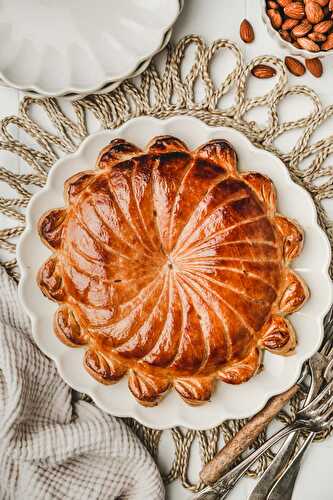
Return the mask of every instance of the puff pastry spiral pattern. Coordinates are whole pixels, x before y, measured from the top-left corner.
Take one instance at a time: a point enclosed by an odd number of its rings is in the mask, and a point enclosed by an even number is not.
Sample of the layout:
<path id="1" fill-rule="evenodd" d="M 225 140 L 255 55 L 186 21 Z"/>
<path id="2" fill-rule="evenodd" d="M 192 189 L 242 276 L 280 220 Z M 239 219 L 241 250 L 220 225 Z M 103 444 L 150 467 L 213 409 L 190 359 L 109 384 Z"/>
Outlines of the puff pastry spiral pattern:
<path id="1" fill-rule="evenodd" d="M 40 236 L 53 253 L 39 271 L 38 284 L 45 295 L 59 304 L 54 321 L 54 331 L 61 341 L 72 347 L 86 346 L 84 365 L 91 375 L 104 384 L 116 384 L 127 372 L 129 389 L 140 404 L 154 406 L 172 386 L 188 404 L 199 404 L 208 401 L 218 380 L 231 384 L 239 384 L 251 378 L 259 370 L 263 348 L 280 355 L 291 354 L 296 344 L 295 332 L 285 316 L 300 308 L 308 297 L 307 285 L 287 266 L 302 250 L 303 232 L 294 222 L 277 213 L 275 188 L 269 179 L 255 172 L 238 173 L 236 152 L 225 140 L 214 140 L 192 151 L 174 136 L 155 137 L 144 151 L 121 139 L 114 140 L 100 153 L 96 169 L 79 173 L 65 183 L 66 207 L 46 212 L 39 223 Z"/>

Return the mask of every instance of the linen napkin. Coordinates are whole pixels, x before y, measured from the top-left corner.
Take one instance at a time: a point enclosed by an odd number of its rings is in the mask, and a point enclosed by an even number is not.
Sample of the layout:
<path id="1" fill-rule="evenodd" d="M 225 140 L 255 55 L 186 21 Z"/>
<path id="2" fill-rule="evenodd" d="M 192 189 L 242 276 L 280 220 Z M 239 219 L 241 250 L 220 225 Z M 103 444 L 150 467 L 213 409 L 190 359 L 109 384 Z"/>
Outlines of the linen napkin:
<path id="1" fill-rule="evenodd" d="M 159 500 L 164 498 L 164 488 L 158 469 L 148 452 L 138 439 L 122 421 L 107 414 L 92 405 L 83 401 L 73 403 L 71 390 L 60 377 L 53 362 L 40 352 L 31 337 L 29 320 L 19 304 L 16 284 L 0 265 L 0 499 L 64 500 L 107 499 Z"/>

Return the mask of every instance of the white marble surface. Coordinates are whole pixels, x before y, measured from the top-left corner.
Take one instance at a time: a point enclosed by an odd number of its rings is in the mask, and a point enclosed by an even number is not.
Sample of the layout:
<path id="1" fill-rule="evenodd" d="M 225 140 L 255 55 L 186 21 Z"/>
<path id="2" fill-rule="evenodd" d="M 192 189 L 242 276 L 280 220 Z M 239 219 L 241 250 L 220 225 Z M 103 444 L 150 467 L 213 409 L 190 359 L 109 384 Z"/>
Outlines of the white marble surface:
<path id="1" fill-rule="evenodd" d="M 241 44 L 248 58 L 261 54 L 274 54 L 280 56 L 285 55 L 278 45 L 270 39 L 261 20 L 260 9 L 260 0 L 185 0 L 185 5 L 183 13 L 176 26 L 174 36 L 175 40 L 185 34 L 194 33 L 202 35 L 208 41 L 212 41 L 217 38 L 228 38 L 240 43 L 238 34 L 240 22 L 245 16 L 254 24 L 256 35 L 256 41 L 251 45 Z M 312 445 L 309 452 L 305 456 L 302 468 L 296 484 L 293 500 L 333 500 L 333 481 L 332 474 L 333 452 L 333 437 L 322 443 Z M 325 59 L 325 77 L 316 80 L 310 74 L 300 79 L 291 78 L 292 84 L 309 85 L 319 94 L 323 103 L 328 104 L 333 104 L 333 56 Z M 17 113 L 21 94 L 14 90 L 0 87 L 0 118 Z M 243 479 L 228 498 L 232 500 L 246 500 L 255 483 L 250 479 Z M 0 152 L 0 165 L 9 166 L 13 172 L 20 172 L 24 168 L 17 159 L 10 154 Z M 286 117 L 297 116 L 307 108 L 308 103 L 292 100 L 283 111 Z M 175 481 L 168 489 L 168 500 L 180 500 L 192 497 Z M 162 467 L 166 468 L 170 461 L 170 439 L 165 435 L 162 443 L 160 461 Z M 195 478 L 199 467 L 198 455 L 193 448 L 193 459 L 191 464 L 190 479 Z M 326 136 L 333 133 L 333 119 L 322 128 L 321 133 Z M 10 195 L 10 191 L 0 181 L 0 196 Z M 290 146 L 293 139 L 292 135 L 286 139 L 286 147 Z M 328 203 L 328 207 L 333 217 L 333 203 Z M 7 221 L 0 213 L 0 224 Z"/>

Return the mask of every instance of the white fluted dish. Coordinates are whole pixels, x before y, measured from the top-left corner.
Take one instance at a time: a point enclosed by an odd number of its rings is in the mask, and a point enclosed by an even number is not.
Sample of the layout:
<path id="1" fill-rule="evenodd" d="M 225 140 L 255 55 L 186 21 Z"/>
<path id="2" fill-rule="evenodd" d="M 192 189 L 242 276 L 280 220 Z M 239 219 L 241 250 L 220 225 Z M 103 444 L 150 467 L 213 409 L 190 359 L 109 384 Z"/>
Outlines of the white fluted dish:
<path id="1" fill-rule="evenodd" d="M 139 65 L 148 59 L 160 49 L 166 34 L 176 21 L 181 9 L 180 0 L 100 0 L 93 2 L 86 0 L 24 0 L 1 0 L 0 5 L 0 78 L 8 85 L 23 90 L 29 89 L 45 96 L 59 96 L 69 93 L 92 93 L 109 83 L 125 79 L 134 72 Z"/>

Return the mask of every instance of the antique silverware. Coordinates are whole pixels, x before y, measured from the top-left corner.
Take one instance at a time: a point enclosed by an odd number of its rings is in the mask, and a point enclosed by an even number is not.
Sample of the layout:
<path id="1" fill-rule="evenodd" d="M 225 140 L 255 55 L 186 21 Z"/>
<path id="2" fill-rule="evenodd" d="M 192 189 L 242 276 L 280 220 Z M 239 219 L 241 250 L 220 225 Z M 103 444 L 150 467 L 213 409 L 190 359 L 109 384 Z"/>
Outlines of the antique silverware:
<path id="1" fill-rule="evenodd" d="M 266 497 L 260 497 L 266 500 L 291 500 L 295 484 L 300 468 L 303 457 L 304 454 L 312 442 L 315 436 L 315 432 L 310 432 L 300 449 L 282 474 L 275 483 L 273 487 Z M 332 369 L 333 365 L 333 359 L 330 364 L 329 368 Z M 249 498 L 252 500 L 252 497 Z"/>
<path id="2" fill-rule="evenodd" d="M 322 389 L 316 397 L 307 405 L 297 413 L 295 421 L 291 424 L 283 428 L 269 439 L 266 442 L 261 448 L 253 452 L 239 464 L 228 472 L 218 481 L 212 486 L 206 488 L 196 497 L 196 500 L 224 500 L 235 485 L 243 476 L 250 466 L 260 455 L 274 444 L 284 437 L 297 430 L 306 429 L 312 432 L 317 433 L 326 429 L 333 423 L 333 396 L 332 392 L 333 386 L 333 380 L 331 380 L 324 389 Z"/>
<path id="3" fill-rule="evenodd" d="M 291 500 L 296 479 L 298 475 L 303 455 L 314 439 L 315 433 L 310 433 L 292 461 L 290 462 L 299 434 L 300 433 L 296 432 L 287 438 L 272 462 L 258 481 L 248 500 Z M 333 306 L 325 317 L 324 325 L 327 339 L 320 353 L 317 354 L 315 363 L 312 357 L 309 363 L 312 379 L 311 386 L 304 405 L 309 403 L 317 394 L 324 378 L 327 383 L 333 378 L 333 364 L 332 360 L 333 354 L 332 336 L 333 332 Z"/>
<path id="4" fill-rule="evenodd" d="M 315 436 L 314 432 L 310 432 L 305 441 L 291 462 L 283 472 L 278 478 L 270 492 L 269 491 L 268 500 L 290 500 L 292 497 L 295 484 L 300 468 L 303 456 L 306 451 L 312 442 Z M 333 361 L 332 359 L 325 371 L 324 378 L 328 380 L 333 378 Z"/>

